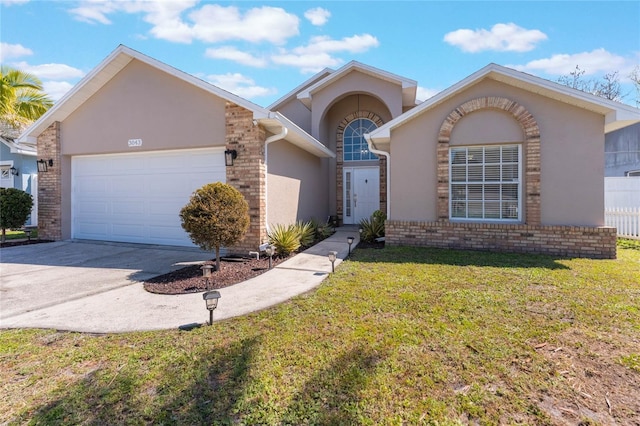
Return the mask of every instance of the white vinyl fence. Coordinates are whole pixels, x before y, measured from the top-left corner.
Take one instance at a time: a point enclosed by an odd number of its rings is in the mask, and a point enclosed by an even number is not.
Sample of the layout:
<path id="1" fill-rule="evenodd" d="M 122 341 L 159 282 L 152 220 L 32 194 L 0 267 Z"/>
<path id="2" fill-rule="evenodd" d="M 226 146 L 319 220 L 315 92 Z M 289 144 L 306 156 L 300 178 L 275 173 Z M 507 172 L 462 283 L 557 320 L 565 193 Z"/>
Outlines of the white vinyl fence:
<path id="1" fill-rule="evenodd" d="M 627 238 L 640 239 L 640 177 L 607 177 L 605 180 L 605 222 L 607 226 L 617 227 L 617 236 Z"/>
<path id="2" fill-rule="evenodd" d="M 630 238 L 635 239 L 640 239 L 640 208 L 610 208 L 605 210 L 605 221 L 607 226 L 616 227 L 618 237 Z"/>

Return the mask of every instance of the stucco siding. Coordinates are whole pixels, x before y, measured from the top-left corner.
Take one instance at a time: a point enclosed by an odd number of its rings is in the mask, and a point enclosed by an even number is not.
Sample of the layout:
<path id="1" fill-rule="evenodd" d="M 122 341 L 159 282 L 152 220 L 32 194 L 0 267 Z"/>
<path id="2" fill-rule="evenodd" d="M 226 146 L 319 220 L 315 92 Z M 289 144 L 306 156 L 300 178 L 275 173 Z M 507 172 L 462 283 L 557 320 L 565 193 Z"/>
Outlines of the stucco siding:
<path id="1" fill-rule="evenodd" d="M 402 95 L 401 86 L 382 80 L 373 77 L 356 71 L 351 72 L 327 87 L 313 94 L 312 119 L 312 135 L 317 138 L 323 138 L 320 133 L 321 125 L 328 110 L 335 102 L 351 94 L 361 93 L 370 95 L 384 103 L 392 116 L 395 117 L 402 113 Z M 365 109 L 361 106 L 360 110 Z"/>
<path id="2" fill-rule="evenodd" d="M 533 116 L 540 127 L 541 163 L 541 224 L 546 225 L 566 225 L 599 226 L 604 225 L 603 198 L 604 137 L 604 120 L 602 116 L 494 81 L 485 80 L 415 118 L 392 132 L 391 141 L 391 219 L 396 220 L 437 221 L 437 174 L 436 151 L 438 132 L 443 121 L 452 110 L 468 100 L 486 96 L 504 97 L 514 101 L 526 108 Z M 478 129 L 477 143 L 486 143 L 491 136 L 506 139 L 517 136 L 508 114 L 477 111 L 459 121 L 460 129 L 453 128 L 451 144 L 474 143 L 474 126 Z"/>
<path id="3" fill-rule="evenodd" d="M 286 141 L 282 140 L 268 144 L 267 183 L 267 219 L 269 225 L 280 224 L 290 224 L 300 220 L 307 220 L 314 218 L 324 221 L 329 214 L 328 207 L 328 194 L 326 170 L 323 160 L 300 149 Z"/>
<path id="4" fill-rule="evenodd" d="M 225 142 L 225 101 L 217 97 L 139 61 L 133 60 L 93 96 L 61 123 L 62 155 L 94 154 L 171 149 L 223 146 Z M 128 147 L 128 139 L 142 139 L 142 146 L 133 148 Z"/>
<path id="5" fill-rule="evenodd" d="M 278 107 L 277 111 L 281 113 L 302 129 L 311 135 L 311 111 L 301 102 L 297 99 L 293 99 Z"/>

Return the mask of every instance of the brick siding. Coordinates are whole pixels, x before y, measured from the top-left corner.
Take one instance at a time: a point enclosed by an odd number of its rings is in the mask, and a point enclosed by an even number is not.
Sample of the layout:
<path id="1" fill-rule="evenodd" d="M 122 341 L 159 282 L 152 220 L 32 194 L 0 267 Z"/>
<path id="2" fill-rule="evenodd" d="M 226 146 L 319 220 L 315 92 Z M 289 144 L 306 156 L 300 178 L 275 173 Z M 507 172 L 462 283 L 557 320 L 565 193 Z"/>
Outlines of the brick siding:
<path id="1" fill-rule="evenodd" d="M 616 259 L 616 229 L 611 227 L 553 226 L 474 223 L 398 221 L 387 220 L 386 225 L 386 244 L 393 246 L 397 245 L 495 251 L 504 252 L 545 254 L 566 257 L 582 257 L 602 259 Z"/>
<path id="2" fill-rule="evenodd" d="M 48 167 L 48 172 L 38 172 L 38 235 L 40 239 L 51 240 L 58 241 L 62 239 L 62 230 L 61 203 L 62 199 L 61 176 L 60 126 L 60 122 L 54 122 L 42 133 L 37 137 L 37 145 L 38 159 L 53 160 L 53 165 Z"/>
<path id="3" fill-rule="evenodd" d="M 226 167 L 226 175 L 227 183 L 237 189 L 243 194 L 249 205 L 250 225 L 243 241 L 232 247 L 228 247 L 228 251 L 246 255 L 248 251 L 255 251 L 260 244 L 267 241 L 266 226 L 266 169 L 264 160 L 266 132 L 263 128 L 253 123 L 253 115 L 251 111 L 229 102 L 227 102 L 225 110 L 226 128 L 226 149 L 236 149 L 238 154 L 233 166 Z"/>

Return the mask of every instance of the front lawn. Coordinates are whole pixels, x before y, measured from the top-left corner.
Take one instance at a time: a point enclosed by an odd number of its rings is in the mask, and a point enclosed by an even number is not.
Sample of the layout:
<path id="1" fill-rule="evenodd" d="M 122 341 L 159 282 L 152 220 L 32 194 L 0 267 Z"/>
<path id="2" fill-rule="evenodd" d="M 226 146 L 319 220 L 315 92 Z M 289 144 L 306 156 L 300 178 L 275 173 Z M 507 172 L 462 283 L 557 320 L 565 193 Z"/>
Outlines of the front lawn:
<path id="1" fill-rule="evenodd" d="M 621 243 L 616 260 L 560 259 L 549 257 L 428 249 L 392 248 L 359 250 L 316 290 L 269 310 L 189 331 L 144 332 L 116 335 L 94 335 L 43 330 L 7 330 L 0 332 L 0 423 L 75 424 L 373 424 L 640 424 L 640 243 Z"/>

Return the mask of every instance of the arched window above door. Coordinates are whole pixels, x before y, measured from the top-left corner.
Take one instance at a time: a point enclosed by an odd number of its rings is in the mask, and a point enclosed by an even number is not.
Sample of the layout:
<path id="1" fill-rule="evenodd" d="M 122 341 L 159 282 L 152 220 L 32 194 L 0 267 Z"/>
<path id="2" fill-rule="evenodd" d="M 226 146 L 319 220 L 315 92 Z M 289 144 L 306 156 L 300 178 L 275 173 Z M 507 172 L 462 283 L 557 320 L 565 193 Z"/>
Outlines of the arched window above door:
<path id="1" fill-rule="evenodd" d="M 345 162 L 350 161 L 361 161 L 376 160 L 379 158 L 369 150 L 368 144 L 364 138 L 364 134 L 369 133 L 378 127 L 374 121 L 366 118 L 359 118 L 352 121 L 345 127 L 343 135 L 343 146 L 344 150 L 343 155 L 343 159 Z"/>

